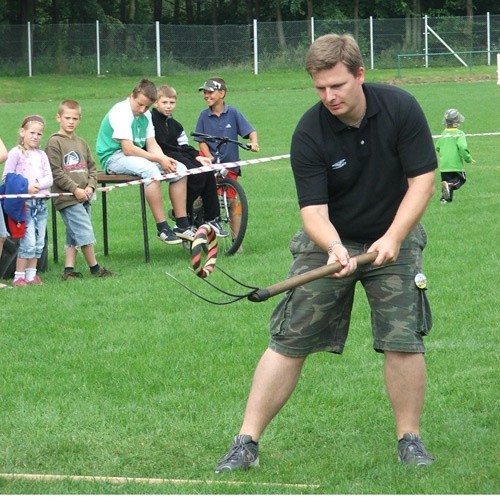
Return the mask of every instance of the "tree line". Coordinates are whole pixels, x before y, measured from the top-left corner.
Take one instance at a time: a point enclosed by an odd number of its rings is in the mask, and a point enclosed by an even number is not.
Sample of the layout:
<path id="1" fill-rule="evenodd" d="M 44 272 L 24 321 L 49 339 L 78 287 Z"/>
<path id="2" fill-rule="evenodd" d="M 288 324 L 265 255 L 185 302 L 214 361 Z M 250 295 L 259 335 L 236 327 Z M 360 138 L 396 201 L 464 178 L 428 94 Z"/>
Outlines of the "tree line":
<path id="1" fill-rule="evenodd" d="M 158 21 L 163 24 L 194 25 L 250 24 L 254 18 L 261 22 L 274 22 L 304 20 L 313 17 L 319 19 L 361 19 L 371 17 L 383 19 L 420 17 L 427 15 L 431 17 L 484 15 L 488 12 L 493 15 L 500 14 L 500 2 L 496 0 L 87 0 L 83 1 L 67 0 L 0 0 L 0 23 L 9 24 L 19 24 L 29 22 L 37 24 L 84 24 L 96 21 L 113 24 L 146 24 Z"/>

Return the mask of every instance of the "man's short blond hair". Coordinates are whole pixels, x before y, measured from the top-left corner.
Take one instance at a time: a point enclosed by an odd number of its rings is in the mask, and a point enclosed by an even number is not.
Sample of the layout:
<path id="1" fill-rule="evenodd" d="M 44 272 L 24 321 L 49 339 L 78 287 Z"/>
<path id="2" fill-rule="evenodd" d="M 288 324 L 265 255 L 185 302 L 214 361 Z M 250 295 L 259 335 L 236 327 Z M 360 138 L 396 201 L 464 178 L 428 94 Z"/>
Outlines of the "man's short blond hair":
<path id="1" fill-rule="evenodd" d="M 339 63 L 343 63 L 352 75 L 357 76 L 359 68 L 364 66 L 363 59 L 358 44 L 352 35 L 348 34 L 341 35 L 333 34 L 328 34 L 318 38 L 313 42 L 308 51 L 306 57 L 306 70 L 311 76 L 315 73 L 319 71 L 330 69 Z"/>

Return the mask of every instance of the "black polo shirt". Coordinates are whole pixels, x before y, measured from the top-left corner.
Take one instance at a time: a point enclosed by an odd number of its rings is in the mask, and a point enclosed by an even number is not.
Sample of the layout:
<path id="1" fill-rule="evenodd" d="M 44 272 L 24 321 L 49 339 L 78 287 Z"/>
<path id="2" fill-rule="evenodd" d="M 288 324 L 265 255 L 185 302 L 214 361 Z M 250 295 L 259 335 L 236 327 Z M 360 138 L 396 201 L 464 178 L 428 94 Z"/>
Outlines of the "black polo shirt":
<path id="1" fill-rule="evenodd" d="M 437 160 L 432 137 L 425 115 L 414 97 L 398 87 L 380 84 L 363 84 L 363 90 L 366 97 L 367 111 L 359 129 L 347 126 L 329 112 L 320 101 L 304 114 L 294 132 L 291 145 L 291 163 L 295 180 L 300 208 L 312 205 L 328 205 L 330 219 L 341 237 L 364 243 L 372 242 L 384 234 L 392 222 L 408 187 L 407 178 L 424 174 L 437 168 Z"/>

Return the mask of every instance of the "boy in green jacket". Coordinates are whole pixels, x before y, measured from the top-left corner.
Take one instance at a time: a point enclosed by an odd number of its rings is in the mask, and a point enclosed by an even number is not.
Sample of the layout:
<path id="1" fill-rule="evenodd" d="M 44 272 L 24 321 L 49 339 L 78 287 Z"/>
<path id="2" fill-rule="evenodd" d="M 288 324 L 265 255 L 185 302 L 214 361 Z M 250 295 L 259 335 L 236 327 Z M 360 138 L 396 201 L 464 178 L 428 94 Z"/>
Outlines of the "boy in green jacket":
<path id="1" fill-rule="evenodd" d="M 441 175 L 441 186 L 442 192 L 440 201 L 443 205 L 453 201 L 453 191 L 458 190 L 466 181 L 466 174 L 464 170 L 464 163 L 475 163 L 469 151 L 466 138 L 464 132 L 458 129 L 465 119 L 457 109 L 452 108 L 447 110 L 444 115 L 443 123 L 446 127 L 439 138 L 436 143 L 436 150 L 438 154 L 439 164 L 439 168 Z"/>

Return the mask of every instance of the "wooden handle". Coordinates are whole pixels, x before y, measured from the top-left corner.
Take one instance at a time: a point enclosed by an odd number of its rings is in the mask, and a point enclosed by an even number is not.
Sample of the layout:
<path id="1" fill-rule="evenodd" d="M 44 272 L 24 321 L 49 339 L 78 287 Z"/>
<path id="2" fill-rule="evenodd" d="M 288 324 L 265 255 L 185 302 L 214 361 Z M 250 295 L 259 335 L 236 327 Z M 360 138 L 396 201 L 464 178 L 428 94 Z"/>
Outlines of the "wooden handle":
<path id="1" fill-rule="evenodd" d="M 257 290 L 249 295 L 248 299 L 253 302 L 262 302 L 278 294 L 297 287 L 319 278 L 327 276 L 341 270 L 343 266 L 338 262 L 334 263 L 328 264 L 277 283 L 266 288 Z M 370 252 L 353 257 L 356 259 L 358 265 L 368 264 L 374 261 L 377 256 L 377 252 Z"/>

